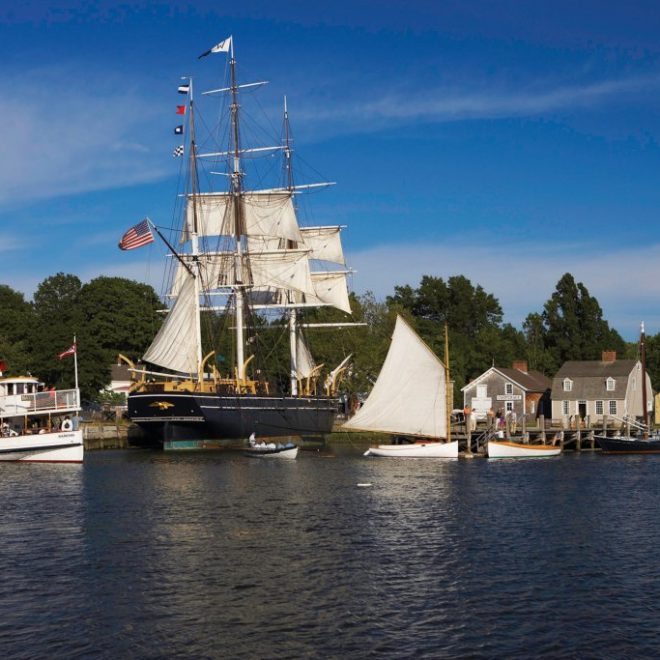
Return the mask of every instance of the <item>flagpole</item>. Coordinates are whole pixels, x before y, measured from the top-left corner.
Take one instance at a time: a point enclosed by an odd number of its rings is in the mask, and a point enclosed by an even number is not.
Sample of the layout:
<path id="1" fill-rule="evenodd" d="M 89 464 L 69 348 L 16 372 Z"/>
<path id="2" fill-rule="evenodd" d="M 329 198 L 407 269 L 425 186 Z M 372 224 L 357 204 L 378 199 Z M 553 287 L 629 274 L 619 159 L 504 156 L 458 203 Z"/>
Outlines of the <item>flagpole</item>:
<path id="1" fill-rule="evenodd" d="M 74 362 L 75 384 L 75 388 L 77 391 L 77 396 L 79 399 L 79 393 L 78 374 L 77 353 L 77 349 L 76 336 L 74 335 L 73 343 L 74 345 Z"/>

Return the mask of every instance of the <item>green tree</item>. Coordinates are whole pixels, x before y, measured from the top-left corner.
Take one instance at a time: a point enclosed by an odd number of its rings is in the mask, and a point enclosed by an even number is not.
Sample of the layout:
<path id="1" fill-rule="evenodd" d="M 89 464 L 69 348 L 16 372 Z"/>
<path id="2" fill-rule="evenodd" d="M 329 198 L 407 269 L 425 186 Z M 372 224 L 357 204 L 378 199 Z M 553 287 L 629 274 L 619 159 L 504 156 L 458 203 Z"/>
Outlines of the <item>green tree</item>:
<path id="1" fill-rule="evenodd" d="M 548 373 L 554 373 L 566 360 L 599 360 L 603 350 L 616 350 L 621 356 L 626 350 L 625 343 L 619 334 L 603 318 L 602 310 L 596 298 L 591 296 L 583 283 L 576 282 L 571 274 L 567 273 L 559 281 L 551 297 L 545 304 L 541 315 L 530 314 L 525 321 L 525 326 L 528 348 L 528 355 L 533 355 L 541 367 Z"/>
<path id="2" fill-rule="evenodd" d="M 454 401 L 461 401 L 460 389 L 471 379 L 477 376 L 494 363 L 509 366 L 514 359 L 523 357 L 525 347 L 523 335 L 510 325 L 502 323 L 503 314 L 499 303 L 493 295 L 488 293 L 479 285 L 475 286 L 465 276 L 452 276 L 445 282 L 442 278 L 423 276 L 418 289 L 407 286 L 396 286 L 394 295 L 387 298 L 387 304 L 392 309 L 406 310 L 410 314 L 419 333 L 437 355 L 442 356 L 444 351 L 444 322 L 448 324 L 450 349 L 450 371 L 455 384 Z"/>
<path id="3" fill-rule="evenodd" d="M 26 338 L 27 331 L 33 324 L 33 309 L 29 302 L 25 301 L 23 294 L 16 291 L 5 285 L 0 285 L 0 307 L 3 311 L 0 317 L 0 359 L 6 363 L 10 371 L 15 374 L 24 373 L 29 369 L 29 345 Z"/>
<path id="4" fill-rule="evenodd" d="M 122 278 L 101 276 L 82 286 L 78 298 L 78 307 L 80 318 L 79 343 L 79 363 L 81 387 L 94 396 L 109 382 L 110 366 L 120 353 L 134 360 L 140 358 L 153 339 L 162 322 L 162 316 L 157 313 L 164 306 L 151 286 Z"/>
<path id="5" fill-rule="evenodd" d="M 48 384 L 60 387 L 73 387 L 74 371 L 69 359 L 60 361 L 57 356 L 72 345 L 74 335 L 80 332 L 81 321 L 77 304 L 81 283 L 77 276 L 59 273 L 46 279 L 39 284 L 34 295 L 34 323 L 29 334 L 31 372 Z"/>

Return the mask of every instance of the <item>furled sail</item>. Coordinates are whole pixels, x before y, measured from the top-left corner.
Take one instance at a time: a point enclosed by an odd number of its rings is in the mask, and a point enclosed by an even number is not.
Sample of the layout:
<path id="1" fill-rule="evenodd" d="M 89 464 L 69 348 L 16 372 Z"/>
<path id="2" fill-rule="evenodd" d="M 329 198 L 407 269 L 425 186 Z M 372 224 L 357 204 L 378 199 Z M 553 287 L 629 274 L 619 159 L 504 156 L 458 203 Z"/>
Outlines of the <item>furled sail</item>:
<path id="1" fill-rule="evenodd" d="M 196 219 L 197 225 L 197 235 L 204 236 L 236 235 L 234 204 L 240 203 L 239 214 L 242 220 L 242 228 L 240 234 L 250 236 L 271 236 L 300 242 L 302 238 L 295 214 L 291 192 L 255 191 L 236 194 L 226 193 L 202 193 L 191 196 L 187 199 L 186 217 L 181 239 L 182 243 L 190 239 Z"/>
<path id="2" fill-rule="evenodd" d="M 347 429 L 374 431 L 424 437 L 447 438 L 446 391 L 446 373 L 445 366 L 402 318 L 398 315 L 388 354 L 376 382 L 365 403 L 352 418 L 342 426 Z"/>
<path id="3" fill-rule="evenodd" d="M 337 226 L 332 226 L 328 227 L 304 227 L 300 229 L 304 246 L 312 250 L 310 258 L 320 260 L 341 264 L 345 264 L 340 235 L 341 228 Z"/>
<path id="4" fill-rule="evenodd" d="M 181 373 L 197 373 L 198 354 L 197 337 L 195 322 L 196 318 L 195 307 L 195 279 L 188 274 L 181 283 L 177 298 L 173 306 L 152 343 L 143 356 L 144 361 Z"/>

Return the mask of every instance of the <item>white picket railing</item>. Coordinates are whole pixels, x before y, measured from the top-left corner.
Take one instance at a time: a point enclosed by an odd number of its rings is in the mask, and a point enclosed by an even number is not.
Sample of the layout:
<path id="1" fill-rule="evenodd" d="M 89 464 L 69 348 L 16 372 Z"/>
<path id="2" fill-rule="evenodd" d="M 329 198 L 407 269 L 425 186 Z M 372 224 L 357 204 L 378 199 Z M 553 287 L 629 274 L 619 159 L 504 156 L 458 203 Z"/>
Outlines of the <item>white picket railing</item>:
<path id="1" fill-rule="evenodd" d="M 29 394 L 13 395 L 0 397 L 0 417 L 12 417 L 33 414 L 64 413 L 74 411 L 80 408 L 79 390 L 75 389 L 68 390 L 45 391 Z"/>

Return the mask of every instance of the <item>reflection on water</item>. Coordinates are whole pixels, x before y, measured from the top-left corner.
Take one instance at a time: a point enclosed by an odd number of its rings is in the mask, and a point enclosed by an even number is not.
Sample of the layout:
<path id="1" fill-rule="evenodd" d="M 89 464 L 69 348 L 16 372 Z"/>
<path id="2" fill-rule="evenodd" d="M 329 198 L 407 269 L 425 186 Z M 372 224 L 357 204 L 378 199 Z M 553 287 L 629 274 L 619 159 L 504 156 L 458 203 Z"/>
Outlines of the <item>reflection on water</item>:
<path id="1" fill-rule="evenodd" d="M 3 465 L 0 489 L 3 504 L 1 542 L 4 579 L 0 585 L 0 646 L 5 657 L 65 656 L 122 657 L 365 657 L 371 655 L 449 657 L 655 657 L 660 647 L 660 627 L 655 618 L 660 580 L 653 555 L 660 531 L 658 519 L 660 460 L 635 457 L 568 456 L 542 461 L 436 461 L 369 459 L 344 447 L 339 452 L 301 452 L 297 461 L 257 460 L 221 452 L 169 454 L 134 451 L 89 453 L 83 466 Z"/>

